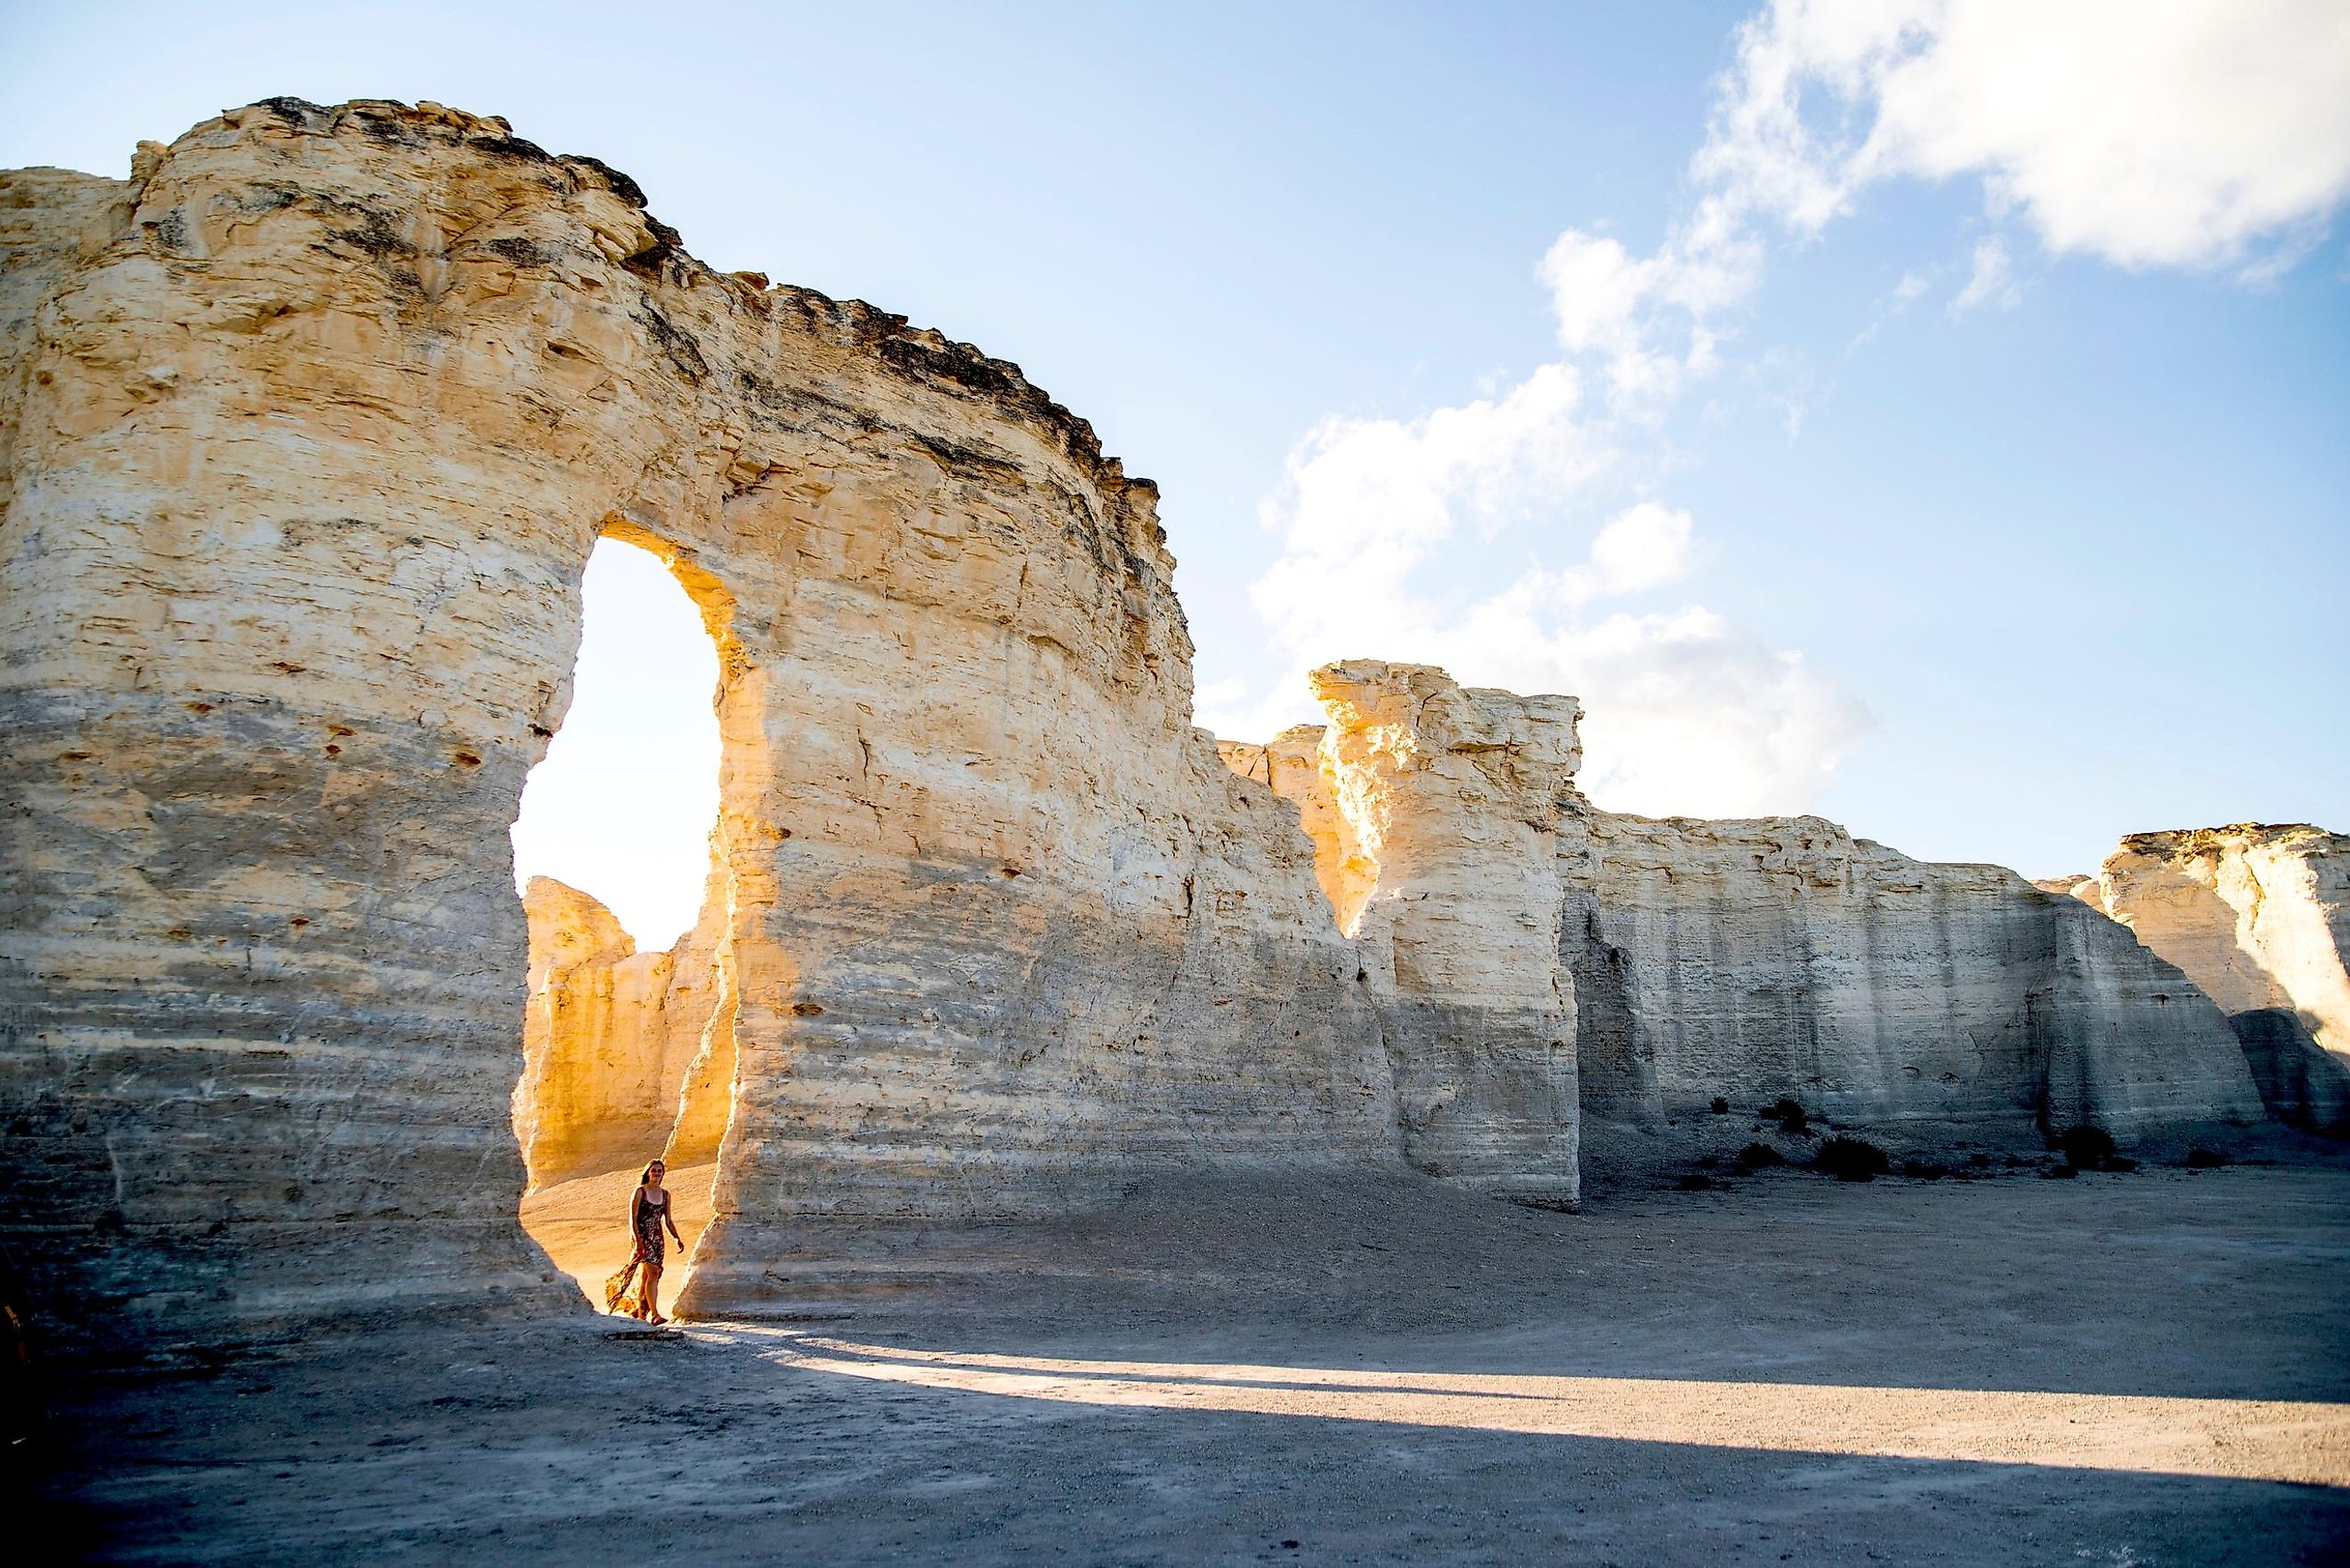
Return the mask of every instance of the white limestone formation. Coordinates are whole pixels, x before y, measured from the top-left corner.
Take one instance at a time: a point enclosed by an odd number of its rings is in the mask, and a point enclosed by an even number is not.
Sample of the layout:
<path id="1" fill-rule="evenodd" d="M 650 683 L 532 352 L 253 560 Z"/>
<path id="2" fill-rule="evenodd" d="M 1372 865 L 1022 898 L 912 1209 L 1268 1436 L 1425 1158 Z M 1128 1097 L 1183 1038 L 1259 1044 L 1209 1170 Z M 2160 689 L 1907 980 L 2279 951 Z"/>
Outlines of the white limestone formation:
<path id="1" fill-rule="evenodd" d="M 1528 1202 L 1576 1201 L 1579 1117 L 1646 1135 L 1715 1095 L 1794 1095 L 1876 1123 L 2152 1125 L 2257 1110 L 2241 1058 L 2201 995 L 2108 921 L 1988 867 L 1923 867 L 1819 822 L 1659 823 L 1593 811 L 1575 791 L 1576 702 L 1460 687 L 1430 668 L 1355 661 L 1316 675 L 1331 723 L 1247 747 L 1192 729 L 1191 648 L 1150 486 L 1008 364 L 880 311 L 696 263 L 623 174 L 442 106 L 266 100 L 139 151 L 127 182 L 45 170 L 0 174 L 0 1228 L 88 1333 L 151 1338 L 325 1312 L 567 1295 L 515 1225 L 524 1179 L 666 1148 L 716 1171 L 683 1310 L 756 1307 L 816 1272 L 870 1285 L 913 1276 L 890 1249 L 949 1228 L 1060 1216 L 1156 1172 L 1342 1170 L 1397 1162 Z M 585 560 L 601 535 L 655 551 L 696 602 L 720 654 L 721 803 L 702 919 L 670 955 L 634 955 L 584 902 L 546 892 L 536 976 L 506 840 L 524 783 L 567 707 Z"/>
<path id="2" fill-rule="evenodd" d="M 723 1144 L 689 1308 L 771 1292 L 767 1266 L 807 1224 L 1050 1214 L 1135 1173 L 1209 1160 L 1352 1162 L 1395 1158 L 1391 1079 L 1370 1009 L 1288 809 L 1230 774 L 1190 718 L 1190 651 L 1150 487 L 1009 366 L 884 313 L 695 263 L 623 175 L 515 139 L 504 123 L 433 106 L 271 100 L 143 151 L 129 182 L 39 171 L 0 178 L 6 481 L 0 502 L 0 772 L 16 809 L 1 822 L 0 1106 L 12 1120 L 6 1224 L 57 1230 L 38 1256 L 94 1317 L 150 1333 L 205 1311 L 255 1315 L 548 1287 L 514 1219 L 524 1174 L 509 1118 L 526 999 L 525 914 L 510 886 L 506 826 L 567 701 L 584 561 L 600 534 L 654 549 L 699 604 L 722 657 L 720 862 L 706 945 L 719 994 L 678 1136 Z"/>
<path id="3" fill-rule="evenodd" d="M 2306 825 L 2245 826 L 2129 835 L 2105 863 L 2097 880 L 2102 908 L 2189 975 L 2228 1012 L 2282 1008 L 2295 1014 L 2320 1045 L 2350 1058 L 2350 838 Z"/>
<path id="4" fill-rule="evenodd" d="M 2075 899 L 2052 898 L 1999 867 L 1921 864 L 1815 817 L 1727 822 L 1645 818 L 1596 810 L 1575 790 L 1574 702 L 1462 689 L 1430 667 L 1348 663 L 1315 674 L 1332 724 L 1319 738 L 1320 767 L 1270 774 L 1300 805 L 1337 898 L 1367 957 L 1394 952 L 1388 1028 L 1412 1038 L 1396 1006 L 1419 998 L 1531 1020 L 1545 984 L 1575 1015 L 1549 1027 L 1575 1043 L 1585 1168 L 1668 1164 L 1722 1138 L 1736 1146 L 1756 1107 L 1789 1098 L 1837 1123 L 1929 1144 L 1963 1137 L 2016 1142 L 2090 1122 L 2126 1138 L 2166 1125 L 2259 1118 L 2261 1103 L 2223 1017 L 2180 973 Z M 1441 1049 L 1414 1052 L 1421 1069 L 1448 1063 Z M 1399 1068 L 1399 1102 L 1411 1116 L 1412 1080 Z M 1438 1041 L 1478 1039 L 1473 1032 L 1437 1025 Z M 1712 1120 L 1717 1098 L 1744 1115 Z"/>
<path id="5" fill-rule="evenodd" d="M 2074 890 L 2186 973 L 2229 1014 L 2270 1109 L 2286 1120 L 2321 1131 L 2350 1132 L 2350 838 L 2310 826 L 2246 825 L 2126 836 L 2095 879 Z"/>

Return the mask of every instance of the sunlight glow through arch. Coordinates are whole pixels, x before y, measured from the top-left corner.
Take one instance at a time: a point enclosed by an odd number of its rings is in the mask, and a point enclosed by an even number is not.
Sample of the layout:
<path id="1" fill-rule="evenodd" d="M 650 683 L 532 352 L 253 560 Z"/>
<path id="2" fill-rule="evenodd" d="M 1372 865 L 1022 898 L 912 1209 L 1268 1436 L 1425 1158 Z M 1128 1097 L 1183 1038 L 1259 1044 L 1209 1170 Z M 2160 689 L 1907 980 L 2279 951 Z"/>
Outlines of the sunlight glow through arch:
<path id="1" fill-rule="evenodd" d="M 596 544 L 583 580 L 584 626 L 570 707 L 544 759 L 529 776 L 512 833 L 517 890 L 534 876 L 551 876 L 599 898 L 613 911 L 642 951 L 666 948 L 694 923 L 708 867 L 707 838 L 717 812 L 721 739 L 711 699 L 719 680 L 718 656 L 691 598 L 654 555 L 638 546 L 606 537 Z"/>

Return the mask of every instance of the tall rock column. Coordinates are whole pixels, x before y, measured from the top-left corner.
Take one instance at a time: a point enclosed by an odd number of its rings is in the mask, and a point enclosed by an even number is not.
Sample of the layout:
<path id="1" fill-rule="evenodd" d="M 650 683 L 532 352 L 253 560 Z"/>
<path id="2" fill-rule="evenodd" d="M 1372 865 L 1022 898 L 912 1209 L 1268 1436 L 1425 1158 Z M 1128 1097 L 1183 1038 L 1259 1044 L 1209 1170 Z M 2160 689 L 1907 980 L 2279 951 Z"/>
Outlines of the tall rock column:
<path id="1" fill-rule="evenodd" d="M 1339 883 L 1340 915 L 1365 956 L 1365 976 L 1378 998 L 1409 1158 L 1427 1171 L 1524 1201 L 1576 1202 L 1578 1119 L 1573 984 L 1559 958 L 1560 891 L 1555 845 L 1558 800 L 1581 760 L 1575 699 L 1462 688 L 1433 667 L 1364 660 L 1328 665 L 1313 674 L 1314 690 L 1332 720 L 1319 740 L 1319 774 L 1336 814 L 1309 802 L 1301 811 L 1324 821 L 1326 884 Z"/>

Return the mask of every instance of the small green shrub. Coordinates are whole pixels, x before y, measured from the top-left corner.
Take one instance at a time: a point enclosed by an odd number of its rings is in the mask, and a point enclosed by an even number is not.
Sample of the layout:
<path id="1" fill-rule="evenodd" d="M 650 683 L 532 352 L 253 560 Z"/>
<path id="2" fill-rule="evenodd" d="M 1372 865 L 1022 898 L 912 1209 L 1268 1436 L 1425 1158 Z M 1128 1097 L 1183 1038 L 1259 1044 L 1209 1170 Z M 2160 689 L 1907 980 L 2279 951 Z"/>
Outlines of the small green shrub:
<path id="1" fill-rule="evenodd" d="M 2221 1152 L 2199 1147 L 2190 1148 L 2185 1159 L 2186 1166 L 2189 1168 L 2200 1169 L 2219 1168 L 2229 1163 L 2228 1156 Z"/>
<path id="2" fill-rule="evenodd" d="M 1741 1169 L 1750 1171 L 1769 1167 L 1784 1166 L 1787 1162 L 1783 1156 L 1773 1147 L 1757 1142 L 1747 1145 L 1736 1155 L 1736 1163 Z"/>
<path id="3" fill-rule="evenodd" d="M 1840 1136 L 1829 1139 L 1819 1149 L 1814 1160 L 1815 1168 L 1843 1181 L 1868 1181 L 1890 1172 L 1890 1162 L 1883 1150 L 1862 1139 Z"/>
<path id="4" fill-rule="evenodd" d="M 1711 1113 L 1719 1116 L 1729 1114 L 1731 1107 L 1727 1097 L 1716 1096 L 1711 1100 L 1710 1106 Z"/>
<path id="5" fill-rule="evenodd" d="M 1807 1114 L 1800 1103 L 1791 1097 L 1782 1097 L 1763 1108 L 1761 1114 L 1765 1119 L 1778 1121 L 1784 1131 L 1796 1134 L 1807 1129 Z"/>
<path id="6" fill-rule="evenodd" d="M 1714 1185 L 1711 1178 L 1702 1173 L 1691 1172 L 1680 1177 L 1677 1184 L 1678 1189 L 1684 1191 L 1700 1191 L 1708 1189 Z"/>

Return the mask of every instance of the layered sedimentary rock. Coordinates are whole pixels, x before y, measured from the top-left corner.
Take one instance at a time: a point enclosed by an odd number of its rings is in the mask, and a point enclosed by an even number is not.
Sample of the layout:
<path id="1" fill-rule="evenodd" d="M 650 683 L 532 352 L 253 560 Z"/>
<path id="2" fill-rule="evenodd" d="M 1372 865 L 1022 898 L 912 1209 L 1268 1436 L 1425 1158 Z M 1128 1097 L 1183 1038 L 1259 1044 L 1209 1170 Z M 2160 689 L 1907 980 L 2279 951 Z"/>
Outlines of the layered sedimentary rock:
<path id="1" fill-rule="evenodd" d="M 1581 761 L 1575 699 L 1462 688 L 1430 667 L 1365 660 L 1326 666 L 1313 674 L 1314 690 L 1333 722 L 1316 739 L 1313 771 L 1299 754 L 1306 736 L 1292 730 L 1268 749 L 1275 785 L 1295 791 L 1327 864 L 1323 881 L 1359 950 L 1380 1009 L 1409 1158 L 1424 1169 L 1519 1198 L 1571 1204 L 1578 1198 L 1575 1001 L 1558 943 L 1557 802 Z"/>
<path id="2" fill-rule="evenodd" d="M 1573 702 L 1464 690 L 1427 666 L 1333 665 L 1315 678 L 1333 722 L 1317 742 L 1321 768 L 1266 774 L 1298 800 L 1305 820 L 1337 824 L 1316 835 L 1326 885 L 1372 886 L 1357 932 L 1367 955 L 1393 950 L 1390 1007 L 1418 992 L 1481 1001 L 1487 1016 L 1534 1021 L 1545 972 L 1569 1018 L 1550 1014 L 1552 1037 L 1573 1039 L 1586 1169 L 1677 1159 L 1714 1133 L 1742 1142 L 1746 1122 L 1713 1118 L 1717 1096 L 1741 1111 L 1791 1097 L 1817 1115 L 1922 1142 L 1960 1136 L 2018 1139 L 2087 1121 L 2126 1137 L 2168 1124 L 2259 1117 L 2261 1103 L 2223 1017 L 2179 972 L 2076 899 L 2052 897 L 1998 867 L 1924 865 L 1813 817 L 1747 821 L 1654 820 L 1596 810 L 1575 790 Z M 1415 1102 L 1407 1068 L 1398 1069 L 1407 1116 Z"/>
<path id="3" fill-rule="evenodd" d="M 1724 821 L 1652 819 L 1600 811 L 1577 799 L 1561 841 L 1572 900 L 1564 940 L 1577 979 L 1586 1137 L 1636 1159 L 1664 1127 L 1702 1128 L 1716 1096 L 1742 1111 L 1790 1096 L 1815 1115 L 1925 1142 L 1955 1137 L 2018 1138 L 2091 1122 L 2126 1139 L 2168 1124 L 2259 1119 L 2261 1106 L 2222 1015 L 2181 974 L 2077 899 L 2047 895 L 2001 867 L 1920 863 L 1816 817 Z"/>
<path id="4" fill-rule="evenodd" d="M 2096 878 L 2103 909 L 2179 968 L 2229 1013 L 2279 1008 L 2295 1014 L 2321 1046 L 2350 1056 L 2350 838 L 2306 825 L 2250 825 L 2126 836 Z"/>
<path id="5" fill-rule="evenodd" d="M 702 1048 L 712 1009 L 706 975 L 696 984 L 691 948 L 641 953 L 608 909 L 591 896 L 553 878 L 539 876 L 524 889 L 529 958 L 522 1071 L 514 1096 L 514 1122 L 529 1180 L 533 1188 L 640 1162 L 664 1152 L 678 1116 L 681 1089 Z"/>
<path id="6" fill-rule="evenodd" d="M 2095 878 L 2076 893 L 2131 929 L 2141 942 L 2177 966 L 2229 1013 L 2270 1107 L 2284 1119 L 2332 1132 L 2350 1126 L 2350 839 L 2308 825 L 2249 825 L 2126 836 Z"/>
<path id="7" fill-rule="evenodd" d="M 683 1062 L 662 1154 L 671 1166 L 699 1166 L 715 1161 L 732 1114 L 736 1064 L 734 1022 L 740 990 L 733 970 L 733 880 L 723 835 L 713 835 L 712 864 L 697 923 L 671 949 L 671 978 L 663 1000 L 667 1060 Z"/>
<path id="8" fill-rule="evenodd" d="M 743 1306 L 814 1259 L 902 1277 L 868 1241 L 1066 1211 L 1159 1170 L 1396 1162 L 1534 1202 L 1575 1200 L 1579 1106 L 1612 1127 L 1669 1126 L 1706 1095 L 1797 1096 L 1851 1117 L 2147 1124 L 2256 1104 L 2210 1004 L 2107 920 L 1983 867 L 1923 867 L 1818 823 L 1644 823 L 1581 801 L 1574 700 L 1462 689 L 1426 667 L 1348 663 L 1316 677 L 1331 724 L 1223 748 L 1190 725 L 1191 651 L 1150 487 L 1008 365 L 877 310 L 693 262 L 624 175 L 440 107 L 271 99 L 140 151 L 127 182 L 37 170 L 0 176 L 0 1218 L 44 1296 L 94 1333 L 209 1332 L 212 1319 L 563 1292 L 517 1229 L 517 1109 L 535 1168 L 612 1158 L 605 1133 L 718 1171 L 683 1306 Z M 654 550 L 694 599 L 720 654 L 721 801 L 702 918 L 670 955 L 633 955 L 581 905 L 547 911 L 576 948 L 533 977 L 505 831 L 567 702 L 585 559 L 605 535 Z M 523 1051 L 534 977 L 551 1011 Z"/>
<path id="9" fill-rule="evenodd" d="M 494 120 L 434 107 L 271 100 L 141 152 L 128 183 L 39 171 L 1 178 L 7 479 L 0 499 L 0 770 L 14 808 L 0 824 L 6 1222 L 88 1316 L 144 1323 L 533 1288 L 546 1273 L 515 1226 L 523 1173 L 508 1116 L 525 1000 L 525 926 L 504 843 L 525 776 L 565 711 L 588 550 L 606 532 L 663 553 L 721 647 L 723 898 L 702 1081 L 730 1075 L 715 1210 L 693 1286 L 704 1306 L 750 1293 L 809 1222 L 1045 1213 L 1139 1171 L 1204 1160 L 1390 1158 L 1395 1113 L 1378 1033 L 1288 808 L 1229 773 L 1190 722 L 1190 649 L 1149 486 L 1007 365 L 874 309 L 694 263 L 628 180 L 592 159 L 551 156 Z"/>

